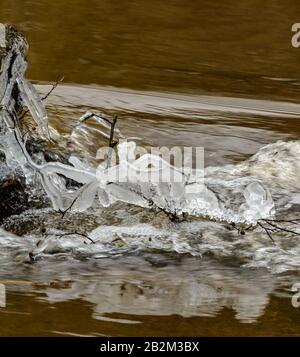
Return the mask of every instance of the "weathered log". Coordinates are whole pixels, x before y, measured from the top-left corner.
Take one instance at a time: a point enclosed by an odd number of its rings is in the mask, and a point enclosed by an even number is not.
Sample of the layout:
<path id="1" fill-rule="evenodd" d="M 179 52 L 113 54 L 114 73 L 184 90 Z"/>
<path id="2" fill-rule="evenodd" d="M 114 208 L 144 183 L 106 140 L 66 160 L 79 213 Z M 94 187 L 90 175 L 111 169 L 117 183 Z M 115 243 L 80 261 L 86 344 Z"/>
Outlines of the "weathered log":
<path id="1" fill-rule="evenodd" d="M 28 45 L 24 37 L 11 25 L 6 25 L 0 24 L 0 36 L 2 40 L 0 44 L 6 46 L 0 46 L 0 88 L 1 110 L 10 109 L 18 113 L 22 106 L 21 104 L 20 93 L 16 80 L 17 76 L 24 76 L 27 66 L 27 59 Z"/>
<path id="2" fill-rule="evenodd" d="M 0 155 L 0 223 L 5 218 L 13 214 L 18 214 L 28 208 L 46 206 L 48 199 L 46 195 L 39 192 L 36 198 L 30 188 L 30 176 L 35 177 L 35 172 L 27 164 L 21 148 L 20 141 L 24 142 L 24 134 L 28 135 L 26 142 L 26 149 L 32 158 L 37 158 L 39 162 L 42 156 L 43 162 L 54 161 L 64 163 L 68 163 L 68 154 L 62 153 L 48 144 L 53 129 L 49 128 L 47 113 L 40 97 L 33 86 L 25 78 L 25 73 L 27 66 L 28 45 L 25 38 L 14 26 L 0 24 Z M 71 180 L 66 180 L 67 185 L 77 185 Z M 35 187 L 36 182 L 32 183 Z M 37 193 L 34 187 L 35 194 Z"/>
<path id="3" fill-rule="evenodd" d="M 22 102 L 20 96 L 20 92 L 16 80 L 16 74 L 24 75 L 27 65 L 26 56 L 27 58 L 28 45 L 25 39 L 13 26 L 0 24 L 0 101 L 0 114 L 4 115 L 8 110 L 17 116 L 20 112 L 22 108 Z M 13 170 L 9 168 L 5 161 L 5 155 L 1 152 L 0 161 L 0 222 L 4 218 L 10 215 L 19 213 L 28 206 L 28 197 L 25 190 L 24 177 L 20 170 Z M 1 117 L 0 122 L 0 147 L 3 151 L 3 138 L 8 130 Z"/>

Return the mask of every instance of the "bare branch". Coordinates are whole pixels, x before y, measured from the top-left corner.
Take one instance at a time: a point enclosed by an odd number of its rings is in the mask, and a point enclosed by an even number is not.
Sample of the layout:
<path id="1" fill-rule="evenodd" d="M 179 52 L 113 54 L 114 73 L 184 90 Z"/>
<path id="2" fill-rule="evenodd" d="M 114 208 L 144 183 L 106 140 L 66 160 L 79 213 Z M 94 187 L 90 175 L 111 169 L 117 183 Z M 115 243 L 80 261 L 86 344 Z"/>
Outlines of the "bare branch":
<path id="1" fill-rule="evenodd" d="M 115 144 L 114 141 L 114 132 L 115 128 L 118 118 L 118 117 L 119 116 L 115 115 L 111 124 L 111 128 L 109 142 L 109 147 L 113 148 Z"/>
<path id="2" fill-rule="evenodd" d="M 49 97 L 59 84 L 63 82 L 64 78 L 64 76 L 62 76 L 54 83 L 53 83 L 52 87 L 48 93 L 40 99 L 43 101 L 47 99 Z"/>
<path id="3" fill-rule="evenodd" d="M 300 236 L 300 233 L 296 231 L 284 228 L 284 227 L 279 226 L 274 223 L 273 222 L 275 221 L 270 222 L 270 221 L 266 219 L 262 221 L 266 222 L 269 225 L 280 231 L 284 231 L 285 232 L 294 234 Z"/>
<path id="4" fill-rule="evenodd" d="M 276 245 L 276 244 L 271 234 L 269 229 L 264 226 L 259 222 L 256 223 L 266 232 L 266 233 L 274 245 Z"/>
<path id="5" fill-rule="evenodd" d="M 76 231 L 68 233 L 60 234 L 58 238 L 61 238 L 65 236 L 76 235 L 78 235 L 87 239 L 93 244 L 95 244 L 95 241 L 87 235 L 82 233 L 80 233 Z"/>
<path id="6" fill-rule="evenodd" d="M 111 160 L 113 147 L 115 146 L 117 142 L 114 142 L 114 132 L 118 117 L 119 116 L 115 115 L 112 121 L 111 125 L 109 141 L 109 147 L 110 149 L 108 154 L 107 163 L 107 167 L 110 167 L 111 165 Z"/>

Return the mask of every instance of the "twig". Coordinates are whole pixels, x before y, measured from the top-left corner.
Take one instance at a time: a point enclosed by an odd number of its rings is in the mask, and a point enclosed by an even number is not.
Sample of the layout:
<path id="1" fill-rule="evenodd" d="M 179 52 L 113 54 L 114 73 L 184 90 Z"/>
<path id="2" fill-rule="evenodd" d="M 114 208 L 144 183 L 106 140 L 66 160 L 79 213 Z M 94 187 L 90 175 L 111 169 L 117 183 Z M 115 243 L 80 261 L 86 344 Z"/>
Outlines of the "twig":
<path id="1" fill-rule="evenodd" d="M 64 78 L 64 76 L 62 76 L 54 83 L 53 83 L 52 87 L 48 93 L 42 97 L 41 98 L 42 101 L 46 100 L 49 97 L 59 84 L 63 82 Z"/>
<path id="2" fill-rule="evenodd" d="M 61 238 L 65 236 L 76 235 L 78 235 L 82 237 L 86 238 L 93 244 L 95 244 L 95 241 L 87 235 L 82 233 L 80 233 L 76 231 L 67 233 L 59 234 L 46 234 L 44 237 L 44 239 L 46 239 L 51 236 L 54 236 L 52 235 L 59 237 L 57 238 Z M 42 240 L 38 241 L 37 245 L 38 247 L 38 245 L 41 241 Z"/>
<path id="3" fill-rule="evenodd" d="M 271 226 L 279 230 L 279 231 L 283 231 L 285 232 L 294 234 L 300 236 L 300 233 L 293 230 L 287 229 L 279 226 L 275 224 L 270 222 L 270 221 L 266 219 L 262 220 Z"/>
<path id="4" fill-rule="evenodd" d="M 276 245 L 276 243 L 273 238 L 269 231 L 269 229 L 265 227 L 259 222 L 256 223 L 266 232 L 266 233 L 274 245 Z"/>
<path id="5" fill-rule="evenodd" d="M 115 115 L 111 124 L 110 136 L 109 141 L 109 147 L 113 148 L 114 144 L 114 133 L 116 122 L 117 124 L 118 117 L 119 116 Z"/>
<path id="6" fill-rule="evenodd" d="M 102 120 L 103 120 L 109 124 L 110 126 L 112 125 L 112 121 L 102 115 L 101 116 L 101 117 L 98 115 L 92 112 L 89 112 L 87 113 L 80 118 L 80 122 L 82 123 L 86 121 L 91 118 L 96 118 Z M 97 121 L 98 123 L 100 122 L 98 121 Z"/>
<path id="7" fill-rule="evenodd" d="M 138 195 L 146 201 L 148 202 L 150 208 L 155 211 L 156 209 L 156 212 L 162 212 L 173 222 L 179 222 L 180 220 L 180 218 L 176 213 L 172 212 L 169 211 L 164 208 L 157 206 L 151 198 L 147 198 L 145 195 L 140 192 L 137 192 L 133 189 L 131 188 L 128 190 Z M 116 183 L 112 182 L 110 182 L 106 184 L 109 185 L 116 185 Z M 186 218 L 183 213 L 183 219 L 185 219 Z"/>
<path id="8" fill-rule="evenodd" d="M 73 206 L 76 202 L 79 196 L 78 194 L 73 200 L 69 206 L 64 210 L 59 209 L 59 211 L 61 214 L 61 218 L 64 218 L 67 212 L 71 210 Z"/>
<path id="9" fill-rule="evenodd" d="M 113 147 L 115 146 L 114 137 L 114 133 L 115 127 L 119 116 L 115 115 L 112 121 L 111 125 L 109 141 L 109 146 L 110 150 L 109 151 L 107 161 L 107 167 L 110 167 L 111 165 L 111 159 Z"/>
<path id="10" fill-rule="evenodd" d="M 80 194 L 83 192 L 79 192 L 79 194 L 77 194 L 69 206 L 64 210 L 59 209 L 59 211 L 62 215 L 61 219 L 62 218 L 64 218 L 64 217 L 68 211 L 70 211 L 80 196 Z"/>
<path id="11" fill-rule="evenodd" d="M 299 224 L 300 220 L 300 219 L 296 218 L 297 219 L 282 220 L 284 219 L 280 220 L 272 219 L 268 219 L 268 221 L 278 223 L 290 223 Z"/>
<path id="12" fill-rule="evenodd" d="M 61 234 L 58 238 L 61 238 L 65 236 L 76 235 L 82 236 L 83 237 L 87 239 L 93 244 L 95 244 L 95 241 L 87 235 L 82 233 L 80 233 L 76 231 L 74 232 Z"/>

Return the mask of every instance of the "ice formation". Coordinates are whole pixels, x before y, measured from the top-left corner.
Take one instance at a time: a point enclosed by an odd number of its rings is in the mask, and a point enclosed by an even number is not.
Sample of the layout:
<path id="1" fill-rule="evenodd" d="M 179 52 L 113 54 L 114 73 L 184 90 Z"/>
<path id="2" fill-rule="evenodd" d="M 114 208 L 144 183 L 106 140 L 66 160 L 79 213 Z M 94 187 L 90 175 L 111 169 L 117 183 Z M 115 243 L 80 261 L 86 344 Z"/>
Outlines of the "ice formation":
<path id="1" fill-rule="evenodd" d="M 45 140 L 50 140 L 47 114 L 43 103 L 32 84 L 23 77 L 27 64 L 23 53 L 27 51 L 27 45 L 23 37 L 17 37 L 6 53 L 6 60 L 1 63 L 1 102 L 0 120 L 1 130 L 1 147 L 5 154 L 7 166 L 22 170 L 29 187 L 34 186 L 34 180 L 37 176 L 41 184 L 52 203 L 54 209 L 62 211 L 68 210 L 85 211 L 94 204 L 96 197 L 101 206 L 108 206 L 117 201 L 121 201 L 140 206 L 160 210 L 174 218 L 186 215 L 223 221 L 255 224 L 259 219 L 270 217 L 274 212 L 273 200 L 267 189 L 256 179 L 249 177 L 230 178 L 230 170 L 242 170 L 234 167 L 227 169 L 227 178 L 218 181 L 218 175 L 214 178 L 206 179 L 206 172 L 187 172 L 170 164 L 158 155 L 145 154 L 135 159 L 136 142 L 126 141 L 118 130 L 114 131 L 119 137 L 117 148 L 118 162 L 112 163 L 111 154 L 97 167 L 89 163 L 85 163 L 75 156 L 69 157 L 69 164 L 58 162 L 46 162 L 41 156 L 38 163 L 28 152 L 26 142 L 28 136 L 27 127 L 19 123 L 20 113 L 23 107 L 27 107 L 36 126 L 39 136 Z M 85 124 L 90 117 L 95 121 L 94 131 L 107 141 L 112 139 L 110 130 L 112 123 L 106 119 L 88 112 L 79 121 L 71 135 L 76 136 L 79 131 L 83 131 L 88 137 L 90 128 Z M 149 180 L 155 174 L 162 176 L 169 174 L 169 180 Z M 75 188 L 70 188 L 66 183 L 71 180 L 76 183 Z"/>
<path id="2" fill-rule="evenodd" d="M 222 200 L 214 190 L 204 183 L 197 181 L 197 177 L 191 174 L 187 174 L 163 160 L 160 156 L 145 154 L 135 160 L 128 160 L 135 148 L 135 143 L 125 141 L 118 144 L 118 153 L 119 163 L 109 167 L 105 161 L 97 168 L 82 162 L 78 157 L 70 156 L 69 165 L 58 162 L 53 162 L 38 164 L 30 157 L 26 148 L 26 141 L 23 142 L 19 130 L 8 126 L 8 131 L 6 135 L 6 141 L 10 156 L 20 165 L 25 174 L 29 171 L 37 174 L 47 194 L 51 200 L 54 209 L 63 211 L 69 208 L 78 211 L 84 211 L 93 205 L 96 197 L 102 206 L 109 206 L 118 200 L 143 207 L 152 207 L 177 217 L 186 214 L 199 217 L 207 217 L 211 219 L 252 224 L 262 218 L 267 218 L 272 214 L 274 207 L 270 194 L 259 182 L 251 180 L 242 180 L 239 184 L 232 182 L 227 183 L 235 195 L 244 195 L 245 201 L 240 207 L 236 207 L 228 202 Z M 151 176 L 155 169 L 162 173 L 166 170 L 170 171 L 173 180 L 166 182 L 155 182 L 145 179 Z M 63 177 L 73 180 L 81 185 L 80 189 L 72 190 L 66 187 L 66 182 Z M 41 119 L 39 123 L 42 131 L 44 123 Z M 151 161 L 151 167 L 148 166 Z"/>

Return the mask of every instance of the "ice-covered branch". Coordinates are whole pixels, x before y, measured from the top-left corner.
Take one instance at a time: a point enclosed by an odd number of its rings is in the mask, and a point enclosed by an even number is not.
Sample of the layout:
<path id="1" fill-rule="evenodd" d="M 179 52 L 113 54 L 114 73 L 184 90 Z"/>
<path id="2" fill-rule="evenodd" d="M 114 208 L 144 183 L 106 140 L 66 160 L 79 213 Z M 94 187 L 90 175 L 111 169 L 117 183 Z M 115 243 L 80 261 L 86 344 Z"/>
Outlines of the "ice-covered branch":
<path id="1" fill-rule="evenodd" d="M 199 218 L 231 223 L 242 226 L 260 227 L 272 238 L 272 233 L 277 231 L 282 227 L 272 220 L 275 213 L 275 207 L 271 193 L 261 180 L 246 172 L 247 163 L 221 168 L 207 168 L 200 174 L 191 170 L 187 172 L 181 168 L 171 164 L 159 155 L 145 153 L 138 158 L 136 154 L 136 142 L 126 141 L 117 127 L 117 117 L 109 118 L 89 112 L 80 118 L 71 136 L 79 130 L 88 130 L 88 121 L 92 120 L 95 124 L 92 128 L 103 141 L 108 149 L 108 154 L 99 166 L 81 161 L 79 157 L 73 156 L 69 157 L 68 162 L 36 160 L 28 149 L 27 139 L 30 135 L 30 129 L 26 122 L 20 121 L 28 111 L 36 126 L 38 135 L 45 140 L 49 139 L 49 129 L 48 118 L 43 101 L 46 97 L 40 98 L 33 85 L 24 78 L 27 46 L 25 39 L 14 30 L 8 27 L 6 31 L 14 33 L 14 41 L 10 36 L 1 63 L 1 83 L 0 90 L 1 98 L 0 127 L 1 146 L 5 154 L 7 164 L 12 168 L 22 170 L 29 186 L 33 183 L 34 178 L 38 177 L 39 181 L 50 200 L 54 209 L 65 214 L 71 211 L 84 211 L 97 203 L 105 207 L 120 201 L 162 212 L 175 222 L 187 217 Z M 67 183 L 71 180 L 75 184 L 70 188 Z M 56 83 L 48 94 L 49 96 L 58 84 Z M 296 234 L 294 230 L 288 231 Z"/>

